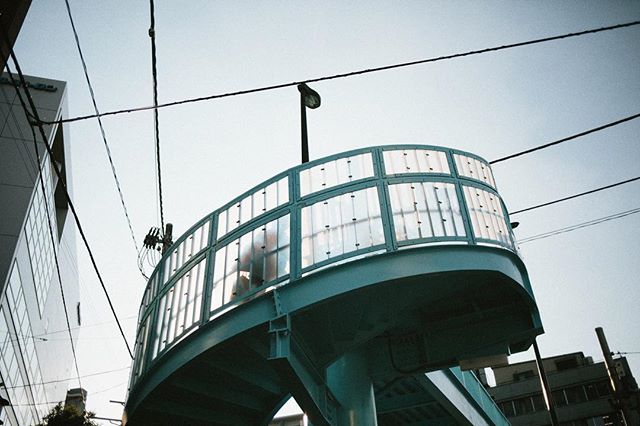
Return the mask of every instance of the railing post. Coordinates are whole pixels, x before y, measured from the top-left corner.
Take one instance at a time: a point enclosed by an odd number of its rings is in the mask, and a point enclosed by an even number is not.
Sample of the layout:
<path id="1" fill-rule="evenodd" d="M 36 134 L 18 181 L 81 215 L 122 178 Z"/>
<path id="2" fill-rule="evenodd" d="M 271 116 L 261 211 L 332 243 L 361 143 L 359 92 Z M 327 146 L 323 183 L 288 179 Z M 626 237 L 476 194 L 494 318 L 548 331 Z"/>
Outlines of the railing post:
<path id="1" fill-rule="evenodd" d="M 394 230 L 393 213 L 390 206 L 390 198 L 388 184 L 385 178 L 384 161 L 382 148 L 378 147 L 371 151 L 374 164 L 374 175 L 376 179 L 376 185 L 378 193 L 381 217 L 386 249 L 389 252 L 397 250 L 398 247 Z"/>
<path id="2" fill-rule="evenodd" d="M 210 226 L 207 246 L 206 250 L 206 259 L 205 278 L 203 288 L 203 299 L 200 322 L 200 326 L 204 325 L 208 321 L 211 310 L 211 293 L 214 273 L 215 261 L 215 256 L 216 252 L 215 247 L 215 243 L 217 236 L 218 218 L 218 214 L 212 214 L 210 218 Z"/>
<path id="3" fill-rule="evenodd" d="M 475 245 L 476 241 L 470 216 L 471 212 L 469 210 L 464 193 L 462 184 L 454 158 L 454 151 L 450 149 L 446 150 L 451 175 L 454 179 L 455 183 L 456 193 L 458 197 L 466 235 L 470 244 Z"/>
<path id="4" fill-rule="evenodd" d="M 290 258 L 290 280 L 301 278 L 301 263 L 302 255 L 301 251 L 302 243 L 301 218 L 300 191 L 300 168 L 292 170 L 289 175 L 289 196 L 291 205 L 290 212 L 290 250 L 289 254 Z"/>

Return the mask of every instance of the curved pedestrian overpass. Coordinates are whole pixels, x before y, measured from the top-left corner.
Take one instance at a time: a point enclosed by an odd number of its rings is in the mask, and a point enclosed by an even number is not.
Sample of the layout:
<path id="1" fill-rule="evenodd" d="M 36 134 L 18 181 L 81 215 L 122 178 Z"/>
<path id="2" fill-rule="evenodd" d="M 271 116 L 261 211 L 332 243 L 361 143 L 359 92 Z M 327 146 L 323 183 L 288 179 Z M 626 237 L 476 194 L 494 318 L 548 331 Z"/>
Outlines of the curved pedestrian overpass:
<path id="1" fill-rule="evenodd" d="M 478 364 L 527 349 L 542 329 L 526 270 L 520 258 L 505 207 L 497 191 L 491 168 L 485 160 L 466 152 L 425 145 L 392 145 L 351 151 L 297 166 L 255 187 L 199 221 L 172 245 L 158 264 L 146 288 L 140 310 L 134 360 L 124 418 L 126 425 L 267 425 L 282 404 L 293 395 L 314 425 L 390 425 L 403 424 L 403 411 L 414 424 L 465 424 L 465 415 L 453 409 L 435 414 L 417 408 L 435 403 L 449 407 L 457 399 L 466 400 L 487 424 L 508 424 L 471 375 L 451 368 L 466 362 Z M 431 376 L 426 393 L 417 399 L 403 398 L 400 389 L 412 389 Z M 443 383 L 433 385 L 435 379 L 449 382 L 458 394 L 442 397 Z"/>

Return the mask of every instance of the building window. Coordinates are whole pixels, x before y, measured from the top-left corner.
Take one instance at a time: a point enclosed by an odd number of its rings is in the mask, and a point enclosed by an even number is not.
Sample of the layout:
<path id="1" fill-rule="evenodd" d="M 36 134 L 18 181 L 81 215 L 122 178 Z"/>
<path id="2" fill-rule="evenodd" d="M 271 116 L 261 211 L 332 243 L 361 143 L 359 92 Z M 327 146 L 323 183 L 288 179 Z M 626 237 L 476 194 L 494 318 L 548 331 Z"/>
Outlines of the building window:
<path id="1" fill-rule="evenodd" d="M 554 406 L 559 407 L 565 406 L 567 405 L 567 401 L 563 390 L 555 390 L 557 391 L 552 391 L 552 397 L 554 404 Z"/>
<path id="2" fill-rule="evenodd" d="M 569 358 L 567 359 L 555 360 L 556 369 L 559 371 L 577 368 L 578 366 L 578 362 L 576 358 Z"/>
<path id="3" fill-rule="evenodd" d="M 37 422 L 33 421 L 39 417 L 30 395 L 30 388 L 22 377 L 18 363 L 18 353 L 13 345 L 18 342 L 19 337 L 16 333 L 12 332 L 5 316 L 5 309 L 0 305 L 0 373 L 4 381 L 5 388 L 8 393 L 14 412 L 18 420 L 18 424 L 33 424 Z"/>
<path id="4" fill-rule="evenodd" d="M 514 400 L 516 416 L 517 415 L 521 415 L 530 413 L 534 411 L 532 400 L 530 397 L 523 397 L 525 398 L 521 398 Z"/>
<path id="5" fill-rule="evenodd" d="M 45 156 L 41 173 L 46 193 L 43 193 L 41 185 L 37 182 L 25 227 L 27 243 L 34 280 L 35 290 L 40 314 L 42 314 L 50 286 L 54 278 L 55 259 L 54 252 L 58 248 L 53 245 L 58 241 L 51 238 L 51 232 L 57 229 L 52 187 L 50 164 L 49 157 Z"/>
<path id="6" fill-rule="evenodd" d="M 528 379 L 536 376 L 535 372 L 532 370 L 525 370 L 527 371 L 518 372 L 514 373 L 513 376 L 514 381 L 519 381 Z"/>
<path id="7" fill-rule="evenodd" d="M 6 294 L 7 311 L 11 314 L 11 318 L 16 331 L 14 335 L 8 334 L 13 337 L 15 347 L 17 347 L 17 353 L 21 354 L 26 370 L 27 375 L 24 380 L 31 385 L 25 391 L 31 393 L 32 398 L 39 403 L 45 402 L 44 387 L 42 383 L 42 378 L 39 361 L 37 355 L 30 320 L 27 311 L 26 301 L 24 295 L 21 278 L 17 262 L 14 261 L 11 271 Z M 38 410 L 39 406 L 33 409 Z"/>
<path id="8" fill-rule="evenodd" d="M 500 403 L 499 406 L 502 412 L 508 417 L 514 417 L 515 415 L 515 411 L 514 406 L 512 401 L 507 401 Z"/>
<path id="9" fill-rule="evenodd" d="M 587 400 L 584 387 L 582 385 L 578 386 L 571 387 L 564 389 L 568 404 L 574 404 L 584 402 Z"/>
<path id="10" fill-rule="evenodd" d="M 538 411 L 547 410 L 547 407 L 543 396 L 542 393 L 538 393 L 540 394 L 531 395 L 533 396 L 531 398 L 533 403 L 534 411 Z"/>
<path id="11" fill-rule="evenodd" d="M 610 395 L 609 382 L 605 380 L 606 381 L 601 381 L 595 384 L 596 388 L 598 394 L 600 398 L 607 397 Z"/>

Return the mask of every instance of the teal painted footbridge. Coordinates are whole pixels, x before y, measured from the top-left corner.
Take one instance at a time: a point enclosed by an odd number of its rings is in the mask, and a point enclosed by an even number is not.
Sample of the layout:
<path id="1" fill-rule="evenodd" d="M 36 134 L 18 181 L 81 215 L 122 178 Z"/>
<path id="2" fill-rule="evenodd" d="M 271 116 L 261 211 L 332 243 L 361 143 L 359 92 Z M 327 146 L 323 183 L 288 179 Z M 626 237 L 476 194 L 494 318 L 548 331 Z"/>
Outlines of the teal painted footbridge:
<path id="1" fill-rule="evenodd" d="M 168 249 L 148 282 L 140 309 L 134 360 L 123 421 L 127 425 L 266 425 L 286 400 L 293 395 L 314 426 L 393 425 L 508 424 L 472 373 L 457 369 L 461 362 L 478 364 L 528 348 L 542 328 L 528 276 L 516 246 L 507 211 L 497 191 L 489 163 L 473 154 L 435 146 L 393 145 L 351 151 L 307 163 L 277 175 L 200 220 Z"/>

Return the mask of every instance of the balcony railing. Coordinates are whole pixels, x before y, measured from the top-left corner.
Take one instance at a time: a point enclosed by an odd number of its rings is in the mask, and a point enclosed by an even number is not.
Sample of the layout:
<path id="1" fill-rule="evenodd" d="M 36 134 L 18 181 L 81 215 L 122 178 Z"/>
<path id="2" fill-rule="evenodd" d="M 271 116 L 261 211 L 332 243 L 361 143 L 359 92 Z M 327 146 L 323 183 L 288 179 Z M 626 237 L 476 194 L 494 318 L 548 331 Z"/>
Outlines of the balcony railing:
<path id="1" fill-rule="evenodd" d="M 240 304 L 274 288 L 326 268 L 368 256 L 405 249 L 418 245 L 442 244 L 493 245 L 518 253 L 506 210 L 496 189 L 491 168 L 486 161 L 472 154 L 444 148 L 419 145 L 396 145 L 355 150 L 314 161 L 288 170 L 257 186 L 199 221 L 172 245 L 155 269 L 146 288 L 140 310 L 131 387 L 165 353 L 194 330 Z"/>

